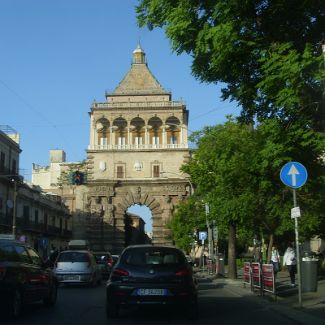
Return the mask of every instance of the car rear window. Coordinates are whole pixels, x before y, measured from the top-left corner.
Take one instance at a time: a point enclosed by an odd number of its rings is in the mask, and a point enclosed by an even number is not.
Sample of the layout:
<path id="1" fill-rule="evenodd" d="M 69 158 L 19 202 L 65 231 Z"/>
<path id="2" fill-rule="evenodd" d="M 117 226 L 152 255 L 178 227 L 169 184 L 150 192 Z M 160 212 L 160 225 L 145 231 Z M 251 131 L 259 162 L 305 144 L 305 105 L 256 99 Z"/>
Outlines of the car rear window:
<path id="1" fill-rule="evenodd" d="M 150 247 L 148 248 L 135 248 L 125 251 L 121 258 L 122 262 L 127 264 L 134 265 L 151 265 L 155 264 L 161 265 L 180 264 L 184 263 L 184 256 L 179 251 L 175 249 L 165 248 L 155 248 Z"/>
<path id="2" fill-rule="evenodd" d="M 58 258 L 58 262 L 89 262 L 89 257 L 87 253 L 81 252 L 61 252 Z"/>

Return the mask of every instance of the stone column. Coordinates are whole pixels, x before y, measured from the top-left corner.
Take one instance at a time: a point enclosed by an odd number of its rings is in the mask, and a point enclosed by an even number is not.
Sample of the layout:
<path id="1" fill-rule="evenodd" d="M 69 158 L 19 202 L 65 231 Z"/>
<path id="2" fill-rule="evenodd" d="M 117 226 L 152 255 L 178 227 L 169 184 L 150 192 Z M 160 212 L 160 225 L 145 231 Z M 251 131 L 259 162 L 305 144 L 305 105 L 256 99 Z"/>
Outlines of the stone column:
<path id="1" fill-rule="evenodd" d="M 163 148 L 165 148 L 167 144 L 167 137 L 166 128 L 164 125 L 162 128 L 162 142 Z"/>
<path id="2" fill-rule="evenodd" d="M 112 143 L 113 131 L 113 127 L 111 127 L 109 128 L 110 132 L 110 138 L 109 145 L 112 146 L 113 142 Z"/>

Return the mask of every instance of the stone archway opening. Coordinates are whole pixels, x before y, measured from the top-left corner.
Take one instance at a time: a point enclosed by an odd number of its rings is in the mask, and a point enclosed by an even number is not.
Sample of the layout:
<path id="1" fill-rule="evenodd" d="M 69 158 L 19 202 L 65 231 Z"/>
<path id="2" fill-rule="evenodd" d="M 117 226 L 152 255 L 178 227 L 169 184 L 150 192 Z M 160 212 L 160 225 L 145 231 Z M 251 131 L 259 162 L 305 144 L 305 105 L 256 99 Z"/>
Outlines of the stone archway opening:
<path id="1" fill-rule="evenodd" d="M 146 205 L 134 204 L 129 206 L 126 212 L 126 245 L 137 244 L 142 244 L 151 243 L 152 233 L 152 214 L 150 209 Z"/>

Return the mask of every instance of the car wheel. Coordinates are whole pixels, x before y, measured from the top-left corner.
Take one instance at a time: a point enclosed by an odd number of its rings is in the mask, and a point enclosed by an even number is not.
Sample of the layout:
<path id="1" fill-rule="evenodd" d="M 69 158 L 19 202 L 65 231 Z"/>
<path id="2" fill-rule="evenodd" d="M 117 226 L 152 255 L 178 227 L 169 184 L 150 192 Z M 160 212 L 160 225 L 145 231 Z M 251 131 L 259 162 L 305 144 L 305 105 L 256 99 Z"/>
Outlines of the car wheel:
<path id="1" fill-rule="evenodd" d="M 12 318 L 17 318 L 21 315 L 23 307 L 23 303 L 22 294 L 20 290 L 18 289 L 16 289 L 14 294 L 12 300 L 9 312 L 10 316 L 14 317 Z"/>
<path id="2" fill-rule="evenodd" d="M 47 306 L 51 306 L 55 305 L 57 298 L 57 290 L 58 288 L 56 284 L 54 283 L 52 286 L 48 297 L 43 300 L 44 304 Z"/>
<path id="3" fill-rule="evenodd" d="M 119 313 L 119 305 L 117 304 L 111 303 L 107 301 L 106 304 L 106 314 L 107 318 L 117 318 Z"/>

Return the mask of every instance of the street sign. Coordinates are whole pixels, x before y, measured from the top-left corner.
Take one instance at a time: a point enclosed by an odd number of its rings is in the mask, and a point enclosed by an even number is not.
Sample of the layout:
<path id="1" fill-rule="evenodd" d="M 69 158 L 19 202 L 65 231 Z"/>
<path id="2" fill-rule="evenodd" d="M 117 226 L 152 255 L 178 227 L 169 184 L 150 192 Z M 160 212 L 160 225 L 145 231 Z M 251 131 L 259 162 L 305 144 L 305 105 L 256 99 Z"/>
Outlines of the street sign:
<path id="1" fill-rule="evenodd" d="M 202 240 L 203 241 L 207 239 L 207 232 L 201 231 L 203 232 L 199 232 L 199 240 Z"/>
<path id="2" fill-rule="evenodd" d="M 288 186 L 295 189 L 300 187 L 304 185 L 307 179 L 308 175 L 306 168 L 300 163 L 298 162 L 289 162 L 282 167 L 280 174 L 280 178 L 283 183 Z"/>
<path id="3" fill-rule="evenodd" d="M 291 209 L 291 218 L 294 218 L 301 217 L 300 208 L 301 207 L 295 207 Z"/>

